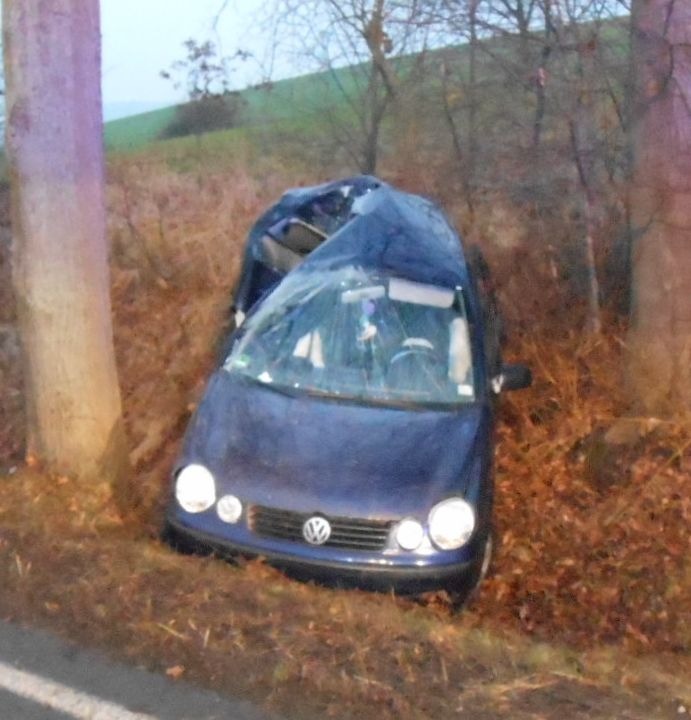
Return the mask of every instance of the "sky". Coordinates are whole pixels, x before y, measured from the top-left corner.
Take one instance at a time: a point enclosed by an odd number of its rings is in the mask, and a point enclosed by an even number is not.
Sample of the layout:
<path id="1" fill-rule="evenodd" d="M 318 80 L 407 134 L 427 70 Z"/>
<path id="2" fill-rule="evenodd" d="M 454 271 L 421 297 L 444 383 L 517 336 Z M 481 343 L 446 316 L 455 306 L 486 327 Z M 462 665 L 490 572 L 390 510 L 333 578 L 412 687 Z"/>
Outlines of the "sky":
<path id="1" fill-rule="evenodd" d="M 233 54 L 238 47 L 250 51 L 261 58 L 265 51 L 265 43 L 257 29 L 256 14 L 265 3 L 260 0 L 114 0 L 101 0 L 101 21 L 103 52 L 103 99 L 105 105 L 136 102 L 147 102 L 165 105 L 184 100 L 184 91 L 174 89 L 172 81 L 160 78 L 160 71 L 169 68 L 173 61 L 184 58 L 183 42 L 188 39 L 221 41 L 224 54 Z M 238 72 L 232 77 L 239 88 L 262 79 L 260 69 L 255 61 L 239 64 Z M 212 22 L 223 5 L 227 6 L 221 16 L 215 34 Z M 290 74 L 290 69 L 284 66 L 280 75 Z"/>

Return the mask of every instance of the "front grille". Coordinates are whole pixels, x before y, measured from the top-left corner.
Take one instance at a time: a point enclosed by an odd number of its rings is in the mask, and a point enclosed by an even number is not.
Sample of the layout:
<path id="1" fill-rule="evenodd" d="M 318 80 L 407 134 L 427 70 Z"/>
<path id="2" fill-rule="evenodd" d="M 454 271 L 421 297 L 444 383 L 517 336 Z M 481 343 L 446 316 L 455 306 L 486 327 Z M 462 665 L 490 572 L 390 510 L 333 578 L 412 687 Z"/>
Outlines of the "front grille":
<path id="1" fill-rule="evenodd" d="M 331 536 L 324 545 L 346 549 L 380 551 L 385 548 L 392 522 L 388 521 L 325 516 L 331 525 Z M 294 512 L 255 505 L 249 508 L 249 526 L 252 531 L 261 536 L 269 537 L 305 543 L 302 531 L 304 523 L 314 514 Z"/>

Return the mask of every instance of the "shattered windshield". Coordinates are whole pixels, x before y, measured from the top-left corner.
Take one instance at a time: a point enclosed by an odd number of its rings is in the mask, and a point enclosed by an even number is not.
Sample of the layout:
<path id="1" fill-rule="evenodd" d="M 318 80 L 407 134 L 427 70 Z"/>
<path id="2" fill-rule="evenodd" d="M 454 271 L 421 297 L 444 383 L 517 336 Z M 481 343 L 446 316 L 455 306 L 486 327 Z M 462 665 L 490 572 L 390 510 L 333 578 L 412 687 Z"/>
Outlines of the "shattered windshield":
<path id="1" fill-rule="evenodd" d="M 351 266 L 335 270 L 288 276 L 251 319 L 223 365 L 226 371 L 243 375 L 282 390 L 300 391 L 365 402 L 429 404 L 455 404 L 474 401 L 475 395 L 468 327 L 460 293 L 453 290 L 404 280 Z"/>

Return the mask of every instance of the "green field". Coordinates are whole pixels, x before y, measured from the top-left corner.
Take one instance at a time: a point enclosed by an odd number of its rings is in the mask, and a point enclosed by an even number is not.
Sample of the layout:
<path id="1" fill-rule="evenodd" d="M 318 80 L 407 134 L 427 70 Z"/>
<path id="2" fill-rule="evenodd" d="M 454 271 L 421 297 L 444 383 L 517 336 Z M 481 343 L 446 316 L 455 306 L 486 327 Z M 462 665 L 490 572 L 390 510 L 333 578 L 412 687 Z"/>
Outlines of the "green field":
<path id="1" fill-rule="evenodd" d="M 278 137 L 296 131 L 304 137 L 323 130 L 329 122 L 340 125 L 354 122 L 360 110 L 352 105 L 362 103 L 369 70 L 369 65 L 356 65 L 320 72 L 316 72 L 248 88 L 239 92 L 243 105 L 237 128 L 213 133 L 223 135 L 227 141 L 235 134 L 243 135 L 249 132 Z M 177 105 L 105 123 L 105 136 L 106 148 L 111 151 L 127 151 L 138 150 L 160 138 L 167 125 L 173 120 Z M 404 83 L 410 78 L 420 91 L 420 79 L 415 80 L 415 72 L 424 66 L 427 70 L 421 75 L 426 91 L 439 89 L 436 57 L 441 53 L 455 66 L 454 71 L 460 78 L 467 70 L 466 45 L 461 45 L 433 51 L 424 58 L 413 55 L 399 57 L 393 60 L 397 67 L 397 74 Z"/>
<path id="2" fill-rule="evenodd" d="M 173 118 L 175 113 L 175 105 L 160 109 L 107 122 L 104 127 L 105 142 L 108 149 L 135 149 L 155 140 Z"/>
<path id="3" fill-rule="evenodd" d="M 320 107 L 342 108 L 344 95 L 354 93 L 357 69 L 345 68 L 325 73 L 314 73 L 243 90 L 240 95 L 244 103 L 238 128 L 231 131 L 221 131 L 223 135 L 249 128 L 255 130 L 288 131 L 298 128 L 308 131 L 320 117 Z M 105 143 L 108 150 L 119 151 L 136 150 L 160 138 L 161 134 L 174 117 L 176 105 L 165 108 L 105 123 Z"/>
<path id="4" fill-rule="evenodd" d="M 216 132 L 233 145 L 232 137 L 245 138 L 250 137 L 280 140 L 287 137 L 312 139 L 330 126 L 355 127 L 361 108 L 355 107 L 363 102 L 369 66 L 365 64 L 313 73 L 248 88 L 239 92 L 243 105 L 236 129 Z M 461 44 L 428 51 L 424 56 L 410 55 L 391 59 L 399 78 L 406 86 L 402 94 L 415 97 L 419 103 L 424 103 L 426 120 L 441 115 L 441 83 L 440 62 L 444 60 L 452 85 L 464 91 L 468 80 L 468 45 Z M 482 41 L 482 49 L 477 56 L 476 83 L 486 106 L 515 102 L 525 105 L 525 92 L 521 89 L 520 72 L 514 78 L 519 81 L 507 86 L 499 68 L 510 65 L 517 52 L 514 36 L 492 37 Z M 175 116 L 176 106 L 165 108 L 105 123 L 105 144 L 109 151 L 136 151 L 160 139 L 163 132 Z M 625 18 L 609 20 L 597 29 L 602 45 L 606 46 L 610 57 L 622 60 L 627 57 L 629 38 Z M 572 59 L 564 55 L 552 63 L 551 70 L 555 75 L 573 75 Z"/>

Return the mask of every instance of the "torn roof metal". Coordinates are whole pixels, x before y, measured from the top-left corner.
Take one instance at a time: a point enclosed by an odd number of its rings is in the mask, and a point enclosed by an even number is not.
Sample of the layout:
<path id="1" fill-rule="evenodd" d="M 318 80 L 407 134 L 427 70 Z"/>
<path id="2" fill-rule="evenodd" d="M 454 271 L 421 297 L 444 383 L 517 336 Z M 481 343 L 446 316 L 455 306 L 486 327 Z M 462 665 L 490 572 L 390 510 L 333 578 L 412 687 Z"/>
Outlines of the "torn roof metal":
<path id="1" fill-rule="evenodd" d="M 249 234 L 243 271 L 236 295 L 236 307 L 247 310 L 259 295 L 252 286 L 257 284 L 257 269 L 251 266 L 258 263 L 268 267 L 277 283 L 287 272 L 306 273 L 349 265 L 378 269 L 385 273 L 418 282 L 452 288 L 468 285 L 469 277 L 460 239 L 439 207 L 427 199 L 401 191 L 374 177 L 363 175 L 316 186 L 290 190 L 260 217 Z M 297 224 L 301 225 L 302 239 L 291 228 Z"/>

